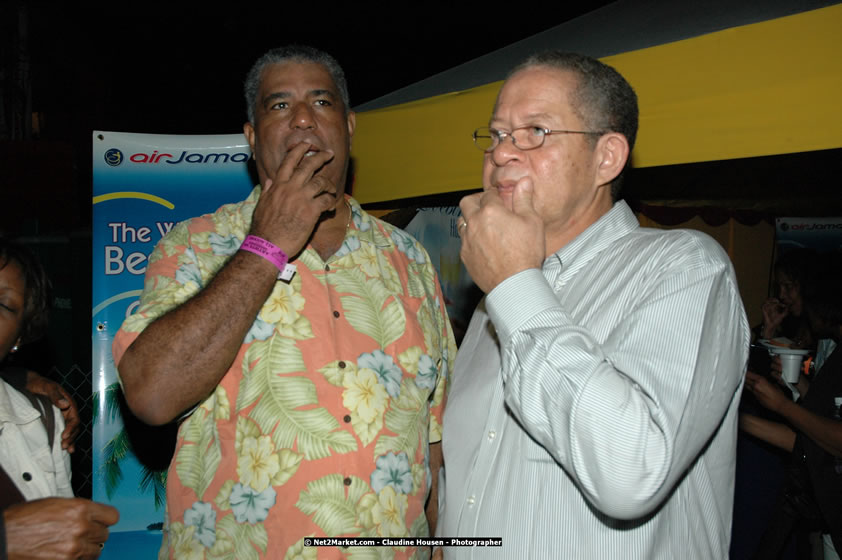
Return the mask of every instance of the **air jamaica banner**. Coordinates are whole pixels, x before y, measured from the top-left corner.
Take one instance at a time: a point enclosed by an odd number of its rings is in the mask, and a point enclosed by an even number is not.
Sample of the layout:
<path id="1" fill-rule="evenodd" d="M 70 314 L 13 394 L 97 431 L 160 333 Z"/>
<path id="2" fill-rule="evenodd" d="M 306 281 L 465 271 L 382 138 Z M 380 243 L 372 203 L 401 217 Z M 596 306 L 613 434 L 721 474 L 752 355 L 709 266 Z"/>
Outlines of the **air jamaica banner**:
<path id="1" fill-rule="evenodd" d="M 111 355 L 112 341 L 124 318 L 136 308 L 142 287 L 147 258 L 159 240 L 179 221 L 213 211 L 223 204 L 244 199 L 253 187 L 247 168 L 249 150 L 243 134 L 211 136 L 168 136 L 94 131 L 93 136 L 93 298 L 92 321 L 94 415 L 93 436 L 93 500 L 113 504 L 120 512 L 120 522 L 112 528 L 111 535 L 101 557 L 125 560 L 155 558 L 161 541 L 161 527 L 164 517 L 164 473 L 138 460 L 139 446 L 166 448 L 166 434 L 139 426 L 140 434 L 128 433 L 121 413 L 116 371 Z"/>
<path id="2" fill-rule="evenodd" d="M 776 244 L 779 252 L 784 252 L 790 249 L 803 248 L 813 249 L 819 253 L 842 250 L 842 217 L 820 217 L 816 218 L 804 217 L 785 217 L 776 219 Z"/>

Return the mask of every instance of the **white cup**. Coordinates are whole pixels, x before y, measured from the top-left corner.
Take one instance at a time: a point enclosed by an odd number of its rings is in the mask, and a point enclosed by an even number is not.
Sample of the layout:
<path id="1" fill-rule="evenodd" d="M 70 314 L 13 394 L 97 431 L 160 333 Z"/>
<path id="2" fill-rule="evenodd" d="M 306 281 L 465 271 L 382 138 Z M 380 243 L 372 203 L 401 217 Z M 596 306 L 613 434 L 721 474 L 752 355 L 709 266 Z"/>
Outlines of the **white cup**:
<path id="1" fill-rule="evenodd" d="M 800 376 L 801 366 L 804 356 L 800 354 L 789 354 L 781 353 L 779 356 L 781 360 L 782 368 L 782 377 L 784 381 L 791 383 L 797 383 Z"/>

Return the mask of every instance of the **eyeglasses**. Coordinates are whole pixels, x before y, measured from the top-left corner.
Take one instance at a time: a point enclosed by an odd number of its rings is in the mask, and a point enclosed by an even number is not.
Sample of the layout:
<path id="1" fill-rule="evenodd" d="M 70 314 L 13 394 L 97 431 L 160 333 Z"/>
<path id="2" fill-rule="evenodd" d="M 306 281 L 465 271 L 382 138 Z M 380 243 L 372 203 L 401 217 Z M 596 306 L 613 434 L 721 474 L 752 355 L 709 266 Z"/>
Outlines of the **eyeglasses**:
<path id="1" fill-rule="evenodd" d="M 489 152 L 495 149 L 506 137 L 511 137 L 514 146 L 521 150 L 531 150 L 541 147 L 544 143 L 546 137 L 553 134 L 570 134 L 603 135 L 605 131 L 584 131 L 562 130 L 553 130 L 537 126 L 530 125 L 516 128 L 510 132 L 488 127 L 480 127 L 473 132 L 473 139 L 476 147 L 485 152 Z"/>

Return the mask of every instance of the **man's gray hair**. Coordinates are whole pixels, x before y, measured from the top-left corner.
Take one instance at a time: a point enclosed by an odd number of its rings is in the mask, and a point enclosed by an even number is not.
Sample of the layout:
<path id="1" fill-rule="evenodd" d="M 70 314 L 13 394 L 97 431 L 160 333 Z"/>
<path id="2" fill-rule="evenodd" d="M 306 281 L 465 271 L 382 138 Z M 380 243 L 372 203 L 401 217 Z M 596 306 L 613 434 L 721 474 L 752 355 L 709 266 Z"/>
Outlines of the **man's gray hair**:
<path id="1" fill-rule="evenodd" d="M 291 45 L 270 50 L 260 57 L 254 64 L 248 73 L 244 85 L 244 91 L 247 107 L 248 121 L 255 125 L 255 113 L 257 101 L 263 70 L 270 65 L 286 62 L 296 62 L 303 63 L 310 62 L 322 65 L 332 77 L 334 84 L 340 93 L 346 114 L 350 108 L 348 89 L 344 73 L 337 61 L 330 55 L 313 47 L 302 45 Z"/>
<path id="2" fill-rule="evenodd" d="M 578 83 L 570 100 L 574 112 L 588 130 L 622 133 L 627 138 L 630 152 L 626 167 L 631 163 L 631 152 L 635 143 L 638 126 L 639 113 L 636 94 L 624 77 L 612 67 L 586 55 L 556 51 L 547 51 L 530 56 L 514 68 L 509 74 L 507 79 L 520 71 L 537 66 L 542 66 L 572 72 L 577 76 Z M 612 196 L 615 200 L 619 194 L 624 171 L 611 183 Z M 594 136 L 592 142 L 597 142 Z"/>

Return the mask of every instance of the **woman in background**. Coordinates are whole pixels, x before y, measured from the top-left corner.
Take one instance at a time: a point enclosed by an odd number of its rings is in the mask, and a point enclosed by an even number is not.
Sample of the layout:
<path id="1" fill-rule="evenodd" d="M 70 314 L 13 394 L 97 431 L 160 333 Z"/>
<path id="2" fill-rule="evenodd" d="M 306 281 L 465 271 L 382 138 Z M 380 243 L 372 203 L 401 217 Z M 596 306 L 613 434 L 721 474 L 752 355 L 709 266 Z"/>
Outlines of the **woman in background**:
<path id="1" fill-rule="evenodd" d="M 92 559 L 98 557 L 108 536 L 108 527 L 118 520 L 119 514 L 113 507 L 71 496 L 69 455 L 62 447 L 63 420 L 61 414 L 49 401 L 0 380 L 0 525 L 0 559 L 44 558 L 55 559 Z M 0 237 L 0 364 L 21 345 L 38 337 L 46 325 L 49 302 L 48 293 L 49 283 L 41 266 L 27 250 Z"/>
<path id="2" fill-rule="evenodd" d="M 809 268 L 816 259 L 815 251 L 799 248 L 790 250 L 780 256 L 774 265 L 774 274 L 777 296 L 768 298 L 762 306 L 763 322 L 757 330 L 758 337 L 767 340 L 779 337 L 789 338 L 799 347 L 808 347 L 812 341 L 803 313 L 802 288 L 806 281 Z"/>

